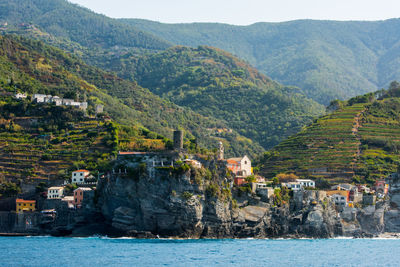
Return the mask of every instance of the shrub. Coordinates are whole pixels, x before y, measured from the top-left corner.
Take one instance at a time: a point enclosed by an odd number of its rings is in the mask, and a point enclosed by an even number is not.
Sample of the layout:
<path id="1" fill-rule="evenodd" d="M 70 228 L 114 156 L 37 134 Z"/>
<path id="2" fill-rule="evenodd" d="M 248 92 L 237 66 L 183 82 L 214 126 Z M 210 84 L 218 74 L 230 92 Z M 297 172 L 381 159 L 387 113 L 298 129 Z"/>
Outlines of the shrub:
<path id="1" fill-rule="evenodd" d="M 186 200 L 188 200 L 193 197 L 193 194 L 187 191 L 186 191 L 182 193 L 181 197 Z"/>
<path id="2" fill-rule="evenodd" d="M 21 189 L 17 184 L 10 182 L 5 182 L 7 183 L 0 184 L 0 197 L 13 197 L 21 193 Z"/>
<path id="3" fill-rule="evenodd" d="M 216 197 L 220 192 L 220 190 L 218 184 L 214 183 L 211 183 L 207 186 L 206 191 L 207 195 L 211 197 Z"/>

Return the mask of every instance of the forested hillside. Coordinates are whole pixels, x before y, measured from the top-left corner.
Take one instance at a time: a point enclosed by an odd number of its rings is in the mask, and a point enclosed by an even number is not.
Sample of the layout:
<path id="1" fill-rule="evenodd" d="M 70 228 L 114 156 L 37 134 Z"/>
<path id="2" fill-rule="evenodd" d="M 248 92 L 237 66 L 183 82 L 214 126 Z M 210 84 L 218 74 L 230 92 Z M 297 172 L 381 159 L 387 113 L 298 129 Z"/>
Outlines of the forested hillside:
<path id="1" fill-rule="evenodd" d="M 220 48 L 246 60 L 263 73 L 283 84 L 298 86 L 309 97 L 325 105 L 335 98 L 344 99 L 385 87 L 392 81 L 400 78 L 400 70 L 396 67 L 400 57 L 399 41 L 400 31 L 400 19 L 371 22 L 347 22 L 304 20 L 276 23 L 258 23 L 247 26 L 237 26 L 213 23 L 171 24 L 164 24 L 145 20 L 129 19 L 118 20 L 109 18 L 63 0 L 18 0 L 14 1 L 0 0 L 0 31 L 25 35 L 43 40 L 48 43 L 79 55 L 88 63 L 107 69 L 113 61 L 128 53 L 137 55 L 164 50 L 173 44 L 192 46 L 207 45 Z M 7 22 L 7 26 L 2 25 Z"/>
<path id="2" fill-rule="evenodd" d="M 323 114 L 323 107 L 317 103 L 305 97 L 298 88 L 283 86 L 275 82 L 244 62 L 221 50 L 210 47 L 201 46 L 196 49 L 178 46 L 156 54 L 140 57 L 126 55 L 118 62 L 114 62 L 113 67 L 116 72 L 123 77 L 128 78 L 133 76 L 141 86 L 148 88 L 154 93 L 170 100 L 178 105 L 187 107 L 207 117 L 214 117 L 226 121 L 230 127 L 247 137 L 259 143 L 265 148 L 270 148 L 288 136 L 294 134 L 304 125 L 309 123 L 315 116 Z"/>
<path id="3" fill-rule="evenodd" d="M 40 42 L 18 37 L 9 37 L 0 37 L 0 86 L 4 87 L 13 85 L 16 91 L 25 92 L 31 94 L 36 92 L 62 96 L 71 96 L 82 101 L 86 99 L 89 104 L 89 113 L 93 111 L 95 104 L 103 104 L 107 113 L 119 123 L 144 127 L 172 139 L 172 130 L 177 129 L 184 129 L 187 139 L 196 138 L 198 143 L 202 146 L 212 148 L 217 145 L 219 139 L 227 144 L 227 155 L 235 155 L 246 153 L 252 155 L 263 150 L 257 143 L 238 135 L 236 131 L 229 132 L 221 136 L 216 136 L 214 129 L 229 129 L 226 122 L 211 117 L 207 118 L 173 104 L 154 95 L 150 91 L 139 86 L 134 82 L 129 82 L 111 74 L 89 66 L 78 59 L 67 55 L 59 49 L 55 49 Z"/>
<path id="4" fill-rule="evenodd" d="M 66 41 L 72 41 L 86 47 L 97 48 L 111 48 L 115 46 L 133 48 L 158 49 L 163 49 L 168 48 L 169 44 L 155 36 L 136 29 L 134 27 L 126 25 L 114 19 L 109 18 L 103 15 L 97 14 L 85 8 L 68 2 L 64 0 L 0 0 L 0 22 L 7 22 L 10 29 L 21 24 L 38 26 L 43 31 Z"/>
<path id="5" fill-rule="evenodd" d="M 237 26 L 213 23 L 166 24 L 150 21 L 134 19 L 126 19 L 121 21 L 156 35 L 178 45 L 183 45 L 195 47 L 199 45 L 208 45 L 220 48 L 230 52 L 248 61 L 259 70 L 281 83 L 300 87 L 308 96 L 321 103 L 328 104 L 334 98 L 344 99 L 388 86 L 390 82 L 400 78 L 400 72 L 397 66 L 400 59 L 400 19 L 371 22 L 361 22 L 351 21 L 347 22 L 302 20 L 279 23 L 258 23 L 247 26 Z"/>
<path id="6" fill-rule="evenodd" d="M 353 98 L 346 102 L 334 101 L 329 108 L 335 110 L 330 114 L 317 119 L 309 126 L 297 134 L 282 142 L 272 150 L 265 153 L 260 161 L 261 173 L 267 176 L 272 176 L 278 173 L 295 173 L 301 176 L 316 178 L 328 177 L 329 182 L 343 182 L 372 183 L 378 179 L 384 179 L 387 175 L 396 171 L 400 163 L 400 83 L 393 82 L 388 91 L 380 91 Z"/>

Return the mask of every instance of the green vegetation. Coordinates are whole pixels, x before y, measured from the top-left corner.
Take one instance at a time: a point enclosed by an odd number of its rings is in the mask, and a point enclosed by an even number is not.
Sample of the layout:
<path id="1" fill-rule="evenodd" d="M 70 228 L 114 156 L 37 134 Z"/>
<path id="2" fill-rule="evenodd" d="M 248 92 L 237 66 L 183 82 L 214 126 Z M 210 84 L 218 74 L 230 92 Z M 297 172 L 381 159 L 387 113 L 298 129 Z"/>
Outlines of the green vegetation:
<path id="1" fill-rule="evenodd" d="M 90 170 L 97 170 L 103 161 L 109 161 L 114 148 L 105 142 L 107 137 L 110 133 L 106 123 L 99 122 L 94 119 L 86 118 L 80 110 L 70 107 L 61 107 L 50 105 L 33 104 L 27 100 L 0 105 L 0 144 L 1 150 L 0 171 L 8 180 L 29 179 L 40 179 L 44 180 L 57 178 L 64 179 L 69 176 L 65 171 L 72 170 L 79 167 L 84 167 Z M 94 131 L 96 135 L 89 136 Z"/>
<path id="2" fill-rule="evenodd" d="M 148 88 L 154 93 L 179 105 L 184 106 L 207 117 L 213 117 L 226 121 L 227 125 L 249 139 L 246 145 L 250 145 L 252 140 L 266 148 L 270 148 L 288 136 L 295 133 L 304 125 L 309 123 L 315 115 L 320 115 L 323 111 L 322 106 L 304 96 L 295 88 L 282 86 L 271 80 L 244 62 L 223 51 L 209 47 L 201 46 L 196 49 L 184 47 L 175 47 L 160 53 L 138 58 L 130 55 L 123 56 L 120 63 L 114 66 L 114 70 L 125 78 L 130 78 L 134 77 L 141 86 Z M 209 128 L 210 134 L 217 134 L 224 139 L 231 135 L 230 130 L 225 128 Z"/>
<path id="3" fill-rule="evenodd" d="M 278 23 L 257 23 L 247 26 L 238 26 L 216 23 L 165 24 L 151 21 L 136 19 L 121 19 L 127 24 L 156 35 L 174 44 L 196 47 L 200 45 L 208 45 L 228 51 L 248 61 L 259 70 L 276 80 L 284 84 L 300 86 L 307 96 L 323 104 L 327 104 L 334 98 L 345 99 L 385 87 L 394 79 L 400 79 L 400 71 L 396 63 L 399 59 L 396 36 L 400 35 L 400 19 L 371 22 L 345 22 L 331 21 L 301 20 Z"/>
<path id="4" fill-rule="evenodd" d="M 125 137 L 120 144 L 124 150 L 139 148 L 133 144 L 141 143 L 138 147 L 151 147 L 154 151 L 162 147 L 165 142 L 169 148 L 172 144 L 166 139 L 160 137 L 172 138 L 172 132 L 175 128 L 184 130 L 186 140 L 196 140 L 200 147 L 214 147 L 221 138 L 211 133 L 206 129 L 219 128 L 227 128 L 226 122 L 210 117 L 205 117 L 183 108 L 177 106 L 153 94 L 148 90 L 139 86 L 134 82 L 130 82 L 108 73 L 87 65 L 77 58 L 69 56 L 60 50 L 46 45 L 40 42 L 14 36 L 0 37 L 0 87 L 9 94 L 6 101 L 11 101 L 13 92 L 42 93 L 68 97 L 73 97 L 77 100 L 86 100 L 89 106 L 88 115 L 94 114 L 94 105 L 103 104 L 106 112 L 117 122 L 124 125 L 128 125 L 133 128 L 126 127 L 121 131 L 125 134 L 134 133 L 142 134 L 148 138 L 132 143 L 126 142 Z M 253 155 L 263 150 L 260 146 L 241 136 L 235 130 L 225 136 L 224 141 L 227 145 L 227 153 L 232 155 L 248 153 Z"/>
<path id="5" fill-rule="evenodd" d="M 94 48 L 109 48 L 117 46 L 124 48 L 166 49 L 169 45 L 168 42 L 164 41 L 159 38 L 118 21 L 93 12 L 87 9 L 63 0 L 15 0 L 11 1 L 5 0 L 0 0 L 0 21 L 7 21 L 11 28 L 24 22 L 27 29 L 34 30 L 30 25 L 34 24 L 47 33 L 62 38 L 64 42 L 74 42 L 82 46 Z"/>
<path id="6" fill-rule="evenodd" d="M 92 12 L 87 9 L 62 0 L 18 0 L 12 1 L 0 0 L 0 21 L 9 23 L 2 31 L 9 33 L 15 33 L 40 39 L 48 43 L 81 56 L 89 63 L 106 69 L 113 66 L 124 54 L 132 54 L 136 55 L 163 50 L 174 44 L 195 47 L 202 45 L 214 46 L 232 53 L 246 60 L 258 69 L 281 83 L 298 86 L 311 98 L 323 104 L 327 104 L 334 98 L 343 99 L 375 90 L 388 85 L 391 80 L 400 77 L 400 70 L 396 67 L 398 59 L 396 36 L 400 34 L 399 19 L 373 22 L 347 22 L 304 20 L 276 23 L 258 23 L 247 26 L 237 26 L 215 23 L 168 24 L 136 19 L 112 19 Z"/>
<path id="7" fill-rule="evenodd" d="M 181 197 L 186 200 L 188 200 L 193 197 L 193 194 L 189 192 L 186 191 L 182 193 Z"/>
<path id="8" fill-rule="evenodd" d="M 273 201 L 274 205 L 281 206 L 285 204 L 287 204 L 291 197 L 290 195 L 290 191 L 287 187 L 283 187 L 281 188 L 276 188 L 274 191 L 274 196 Z"/>
<path id="9" fill-rule="evenodd" d="M 389 174 L 395 172 L 400 162 L 399 153 L 400 149 L 400 98 L 394 97 L 400 90 L 400 84 L 394 82 L 387 91 L 383 90 L 370 94 L 353 98 L 347 101 L 333 101 L 332 105 L 338 109 L 330 114 L 317 119 L 310 125 L 297 134 L 282 142 L 271 151 L 264 153 L 260 160 L 261 173 L 269 177 L 274 176 L 279 173 L 294 173 L 303 177 L 310 177 L 316 179 L 317 183 L 325 187 L 327 182 L 342 182 L 372 183 L 376 180 L 384 178 Z"/>
<path id="10" fill-rule="evenodd" d="M 21 189 L 16 183 L 10 182 L 2 182 L 4 183 L 0 183 L 0 197 L 4 197 L 5 198 L 10 197 L 14 197 L 21 193 Z"/>

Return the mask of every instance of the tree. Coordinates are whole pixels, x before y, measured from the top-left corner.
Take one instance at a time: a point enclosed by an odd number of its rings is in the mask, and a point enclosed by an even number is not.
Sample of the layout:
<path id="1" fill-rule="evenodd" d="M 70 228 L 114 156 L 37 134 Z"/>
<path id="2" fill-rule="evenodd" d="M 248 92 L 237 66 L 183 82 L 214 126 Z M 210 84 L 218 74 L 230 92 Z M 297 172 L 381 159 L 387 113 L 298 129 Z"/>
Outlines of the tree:
<path id="1" fill-rule="evenodd" d="M 254 175 L 249 175 L 251 176 L 247 176 L 245 179 L 247 183 L 252 183 L 256 182 L 257 179 L 256 178 Z"/>
<path id="2" fill-rule="evenodd" d="M 46 191 L 47 187 L 47 186 L 45 182 L 40 182 L 36 187 L 36 193 L 38 193 Z"/>
<path id="3" fill-rule="evenodd" d="M 276 176 L 276 177 L 279 181 L 280 183 L 285 182 L 292 182 L 299 178 L 298 176 L 292 173 L 289 174 L 281 173 Z"/>
<path id="4" fill-rule="evenodd" d="M 5 182 L 7 183 L 0 184 L 0 197 L 13 197 L 21 193 L 21 189 L 17 184 L 10 182 Z"/>

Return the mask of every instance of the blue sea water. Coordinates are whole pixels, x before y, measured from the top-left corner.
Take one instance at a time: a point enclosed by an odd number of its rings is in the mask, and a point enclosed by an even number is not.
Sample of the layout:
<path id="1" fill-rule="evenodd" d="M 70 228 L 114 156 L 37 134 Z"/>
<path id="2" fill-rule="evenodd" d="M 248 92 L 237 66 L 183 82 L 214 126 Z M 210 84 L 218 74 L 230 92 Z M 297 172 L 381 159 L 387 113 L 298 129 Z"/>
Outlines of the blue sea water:
<path id="1" fill-rule="evenodd" d="M 97 237 L 87 238 L 26 237 L 0 237 L 0 266 L 157 266 L 249 266 L 253 267 L 258 266 L 400 266 L 400 240 L 392 239 L 326 239 L 314 240 L 310 239 L 294 240 L 165 240 L 114 239 Z"/>

